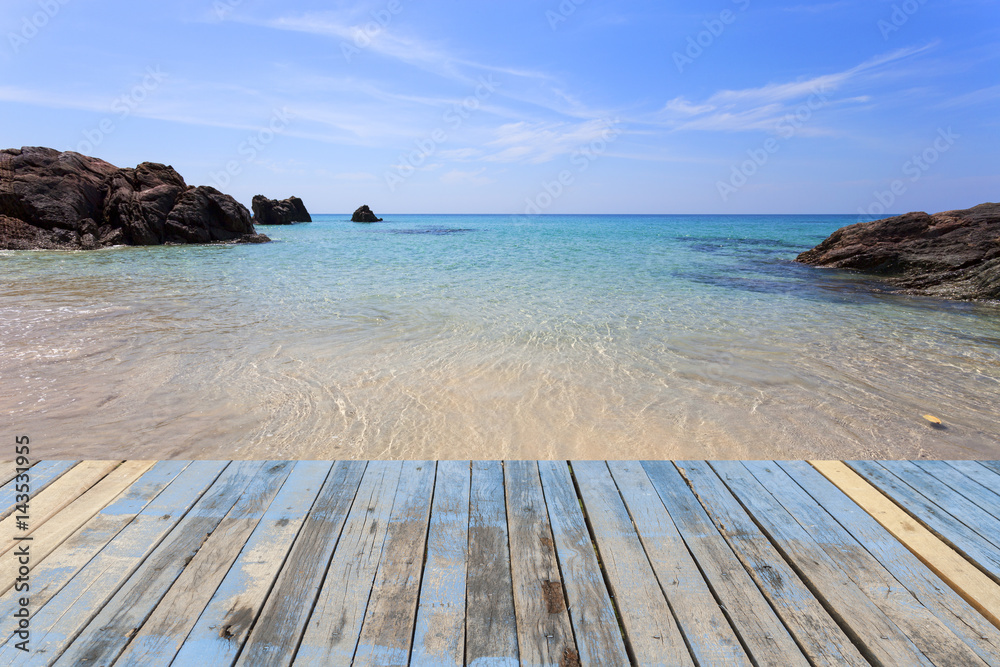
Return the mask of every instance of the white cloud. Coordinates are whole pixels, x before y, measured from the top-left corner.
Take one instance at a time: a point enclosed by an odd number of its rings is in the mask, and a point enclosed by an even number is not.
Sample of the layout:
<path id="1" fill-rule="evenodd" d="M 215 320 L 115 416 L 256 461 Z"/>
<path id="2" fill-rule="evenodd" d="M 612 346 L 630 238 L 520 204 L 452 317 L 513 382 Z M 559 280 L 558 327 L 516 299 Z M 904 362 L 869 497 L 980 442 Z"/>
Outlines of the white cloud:
<path id="1" fill-rule="evenodd" d="M 830 96 L 868 74 L 873 74 L 884 65 L 916 55 L 934 47 L 936 42 L 919 47 L 909 47 L 878 55 L 844 71 L 786 82 L 766 84 L 762 86 L 737 90 L 725 89 L 716 92 L 698 103 L 680 96 L 669 100 L 660 111 L 654 124 L 664 124 L 676 130 L 751 131 L 773 131 L 787 114 L 793 113 L 807 101 L 811 107 L 830 104 L 869 103 L 872 97 L 866 95 L 858 95 L 831 101 Z M 812 126 L 807 131 L 814 134 L 830 134 L 828 130 Z"/>

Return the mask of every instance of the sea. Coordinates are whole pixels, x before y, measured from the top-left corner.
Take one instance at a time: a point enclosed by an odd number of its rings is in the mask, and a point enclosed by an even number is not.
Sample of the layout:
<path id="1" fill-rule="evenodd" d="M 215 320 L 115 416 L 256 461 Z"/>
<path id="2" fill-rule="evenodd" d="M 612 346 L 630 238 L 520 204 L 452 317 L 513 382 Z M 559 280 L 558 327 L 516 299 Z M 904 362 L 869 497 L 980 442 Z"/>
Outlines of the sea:
<path id="1" fill-rule="evenodd" d="M 313 223 L 258 228 L 274 240 L 270 244 L 136 247 L 74 252 L 0 252 L 0 408 L 7 432 L 28 435 L 36 455 L 49 458 L 342 459 L 708 459 L 1000 458 L 1000 303 L 949 301 L 900 293 L 857 273 L 796 265 L 793 258 L 857 216 L 817 215 L 385 215 L 381 223 L 359 224 L 339 214 L 314 216 Z"/>

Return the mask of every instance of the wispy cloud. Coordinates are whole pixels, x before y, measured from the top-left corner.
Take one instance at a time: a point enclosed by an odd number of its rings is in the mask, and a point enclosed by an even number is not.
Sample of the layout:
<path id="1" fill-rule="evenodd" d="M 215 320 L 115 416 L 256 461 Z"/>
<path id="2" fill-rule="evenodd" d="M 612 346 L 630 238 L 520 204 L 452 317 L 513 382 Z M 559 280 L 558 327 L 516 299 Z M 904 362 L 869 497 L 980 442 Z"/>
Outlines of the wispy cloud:
<path id="1" fill-rule="evenodd" d="M 772 130 L 797 105 L 813 96 L 822 96 L 826 105 L 830 96 L 866 75 L 874 73 L 881 67 L 922 53 L 937 45 L 933 42 L 922 46 L 903 48 L 875 56 L 855 66 L 840 72 L 820 75 L 788 82 L 770 83 L 761 86 L 736 90 L 728 89 L 718 91 L 702 101 L 696 102 L 681 96 L 669 100 L 658 113 L 654 122 L 679 130 L 749 131 Z M 868 103 L 872 99 L 867 95 L 855 95 L 837 100 L 835 104 Z M 814 127 L 809 130 L 815 133 L 826 133 L 822 129 Z"/>

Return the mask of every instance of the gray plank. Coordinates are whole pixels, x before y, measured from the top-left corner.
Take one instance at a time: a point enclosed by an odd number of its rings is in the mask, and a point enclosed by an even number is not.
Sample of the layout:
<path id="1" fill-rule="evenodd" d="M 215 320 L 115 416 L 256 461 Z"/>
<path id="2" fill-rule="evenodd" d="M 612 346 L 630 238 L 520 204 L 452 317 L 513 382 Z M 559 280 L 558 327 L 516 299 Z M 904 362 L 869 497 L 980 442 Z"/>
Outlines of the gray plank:
<path id="1" fill-rule="evenodd" d="M 602 461 L 573 461 L 573 471 L 594 537 L 628 642 L 631 656 L 626 655 L 604 582 L 566 465 L 561 462 L 540 462 L 543 484 L 570 604 L 570 614 L 573 621 L 582 663 L 586 660 L 591 664 L 624 664 L 630 657 L 640 664 L 661 665 L 694 665 L 693 661 L 611 476 L 606 463 Z M 572 595 L 571 578 L 581 579 L 586 586 L 579 595 Z"/>
<path id="2" fill-rule="evenodd" d="M 226 462 L 194 461 L 136 516 L 54 595 L 32 615 L 33 651 L 29 654 L 14 649 L 9 640 L 0 650 L 0 664 L 47 664 L 56 658 L 62 650 L 117 591 L 145 559 L 220 477 L 220 473 L 225 474 Z"/>
<path id="3" fill-rule="evenodd" d="M 972 649 L 935 615 L 899 580 L 845 530 L 838 522 L 774 462 L 716 462 L 712 464 L 731 486 L 754 486 L 751 492 L 761 496 L 767 495 L 782 507 L 788 514 L 828 557 L 828 565 L 847 576 L 858 588 L 908 639 L 925 656 L 936 665 L 969 665 L 984 664 Z M 775 507 L 761 523 L 771 524 L 785 518 Z M 766 512 L 771 506 L 771 500 L 765 500 L 762 504 Z M 832 586 L 833 581 L 824 581 L 816 588 Z M 858 610 L 848 609 L 849 616 L 853 618 Z M 790 535 L 796 532 L 782 526 Z M 867 632 L 863 626 L 857 633 Z"/>
<path id="4" fill-rule="evenodd" d="M 814 663 L 864 665 L 868 664 L 850 639 L 771 543 L 711 469 L 703 462 L 683 461 L 675 464 L 721 533 L 807 655 Z"/>
<path id="5" fill-rule="evenodd" d="M 805 667 L 810 664 L 787 629 L 719 530 L 672 463 L 668 461 L 643 461 L 642 465 L 685 543 L 704 574 L 711 589 L 756 665 Z M 812 608 L 807 608 L 803 614 L 805 622 L 795 626 L 805 642 L 805 648 L 818 658 L 826 654 L 821 645 L 814 649 L 809 645 L 817 640 L 811 634 L 808 621 Z M 787 593 L 798 594 L 800 589 L 793 587 Z M 786 614 L 792 621 L 796 617 Z M 817 665 L 825 661 L 817 659 Z"/>
<path id="6" fill-rule="evenodd" d="M 1000 508 L 1000 475 L 983 465 L 983 461 L 959 460 L 953 460 L 944 462 L 965 477 L 975 482 L 983 489 L 990 491 L 988 505 L 980 505 L 987 509 L 993 507 Z M 1000 511 L 993 511 L 994 516 L 1000 515 Z M 974 500 L 976 493 L 970 498 Z"/>
<path id="7" fill-rule="evenodd" d="M 985 539 L 1000 548 L 1000 496 L 964 475 L 943 461 L 885 461 L 884 467 L 943 509 L 960 520 Z"/>
<path id="8" fill-rule="evenodd" d="M 119 655 L 130 637 L 139 629 L 187 565 L 191 561 L 231 510 L 241 499 L 245 490 L 261 475 L 266 464 L 260 461 L 232 462 L 218 480 L 153 551 L 145 559 L 135 572 L 89 622 L 77 638 L 68 645 L 53 665 L 110 664 Z"/>
<path id="9" fill-rule="evenodd" d="M 349 664 L 354 654 L 386 537 L 392 505 L 398 490 L 402 468 L 402 462 L 371 461 L 366 469 L 328 567 L 323 582 L 294 660 L 296 665 L 331 664 Z M 281 640 L 277 634 L 274 641 Z"/>
<path id="10" fill-rule="evenodd" d="M 293 546 L 238 659 L 237 664 L 265 667 L 290 664 L 295 653 L 297 641 L 306 625 L 348 513 L 358 493 L 358 489 L 367 465 L 365 461 L 338 461 L 334 466 L 297 537 Z"/>
<path id="11" fill-rule="evenodd" d="M 38 461 L 32 466 L 27 474 L 30 491 L 30 495 L 34 497 L 70 469 L 79 463 L 79 461 L 60 460 Z M 15 506 L 15 499 L 18 494 L 16 487 L 24 482 L 24 479 L 15 478 L 0 488 L 0 521 L 13 513 Z"/>
<path id="12" fill-rule="evenodd" d="M 422 576 L 424 554 L 429 523 L 436 468 L 435 461 L 407 461 L 404 466 L 390 519 L 385 544 L 353 661 L 354 666 L 408 665 Z"/>
<path id="13" fill-rule="evenodd" d="M 853 544 L 846 541 L 841 545 L 832 544 L 833 549 L 855 550 L 858 543 L 875 558 L 927 608 L 944 623 L 988 664 L 1000 664 L 1000 631 L 995 627 L 927 567 L 868 513 L 805 461 L 777 462 L 787 474 L 857 541 Z M 803 512 L 800 518 L 812 517 L 812 512 Z M 819 519 L 809 518 L 815 524 L 822 525 Z"/>
<path id="14" fill-rule="evenodd" d="M 143 622 L 135 606 L 130 607 L 127 614 L 120 614 L 115 620 L 122 631 L 130 629 L 123 621 L 127 618 L 131 627 L 130 638 L 117 637 L 111 642 L 101 642 L 103 656 L 113 656 L 117 645 L 125 647 L 114 663 L 120 667 L 168 667 L 202 612 L 206 607 L 291 472 L 294 465 L 291 461 L 268 461 L 242 492 L 234 505 L 189 561 L 182 564 L 183 569 Z M 150 585 L 142 584 L 143 602 L 154 596 Z M 100 627 L 102 632 L 108 632 L 106 624 Z"/>
<path id="15" fill-rule="evenodd" d="M 201 614 L 172 663 L 172 667 L 201 667 L 205 665 L 232 665 L 250 632 L 253 623 L 258 616 L 299 531 L 334 465 L 332 461 L 298 462 L 206 608 Z"/>
<path id="16" fill-rule="evenodd" d="M 629 461 L 608 461 L 607 465 L 629 513 L 622 518 L 622 529 L 634 528 L 687 643 L 698 664 L 709 665 L 719 664 L 749 666 L 751 662 L 686 546 L 681 536 L 640 463 Z M 579 466 L 573 466 L 583 495 L 584 489 Z M 588 506 L 588 512 L 594 525 L 594 514 Z M 619 606 L 624 604 L 618 595 Z M 631 523 L 624 523 L 631 515 Z"/>
<path id="17" fill-rule="evenodd" d="M 466 585 L 468 565 L 469 519 L 471 474 L 470 461 L 439 461 L 434 487 L 434 497 L 427 540 L 427 553 L 418 606 L 411 661 L 413 666 L 463 665 L 465 652 Z"/>
<path id="18" fill-rule="evenodd" d="M 189 465 L 190 461 L 161 461 L 130 486 L 128 490 L 113 502 L 101 510 L 47 557 L 31 569 L 31 601 L 33 608 L 39 609 L 64 585 L 74 576 L 122 530 L 168 485 Z M 7 592 L 0 599 L 0 617 L 6 618 L 15 611 L 20 594 L 14 591 L 12 581 L 7 587 Z"/>
<path id="19" fill-rule="evenodd" d="M 470 505 L 467 604 L 466 662 L 473 667 L 518 667 L 517 632 L 514 607 L 507 525 L 507 518 L 502 464 L 498 461 L 473 461 Z"/>
<path id="20" fill-rule="evenodd" d="M 923 488 L 916 489 L 879 463 L 871 461 L 845 461 L 845 463 L 895 502 L 909 514 L 958 551 L 996 581 L 1000 583 L 1000 550 L 981 535 L 923 494 L 925 480 L 913 480 Z"/>
<path id="21" fill-rule="evenodd" d="M 505 461 L 504 466 L 507 515 L 513 592 L 516 620 L 520 664 L 534 666 L 554 666 L 562 663 L 571 664 L 578 659 L 549 521 L 549 516 L 542 491 L 537 461 Z"/>

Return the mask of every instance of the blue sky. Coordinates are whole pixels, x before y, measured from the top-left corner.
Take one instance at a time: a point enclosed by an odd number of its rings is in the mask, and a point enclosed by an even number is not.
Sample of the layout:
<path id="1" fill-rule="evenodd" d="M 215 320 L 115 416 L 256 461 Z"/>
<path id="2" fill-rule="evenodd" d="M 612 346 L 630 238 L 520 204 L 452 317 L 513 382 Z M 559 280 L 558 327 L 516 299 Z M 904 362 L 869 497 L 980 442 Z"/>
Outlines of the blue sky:
<path id="1" fill-rule="evenodd" d="M 3 146 L 41 145 L 85 152 L 125 167 L 146 160 L 172 164 L 191 184 L 213 184 L 247 204 L 257 192 L 278 198 L 297 194 L 313 212 L 347 212 L 364 202 L 380 213 L 876 213 L 959 208 L 1000 199 L 1000 0 L 847 0 L 813 3 L 748 0 L 607 2 L 599 0 L 460 2 L 456 0 L 296 1 L 246 0 L 175 0 L 167 4 L 105 0 L 5 0 L 0 7 L 0 124 Z"/>

